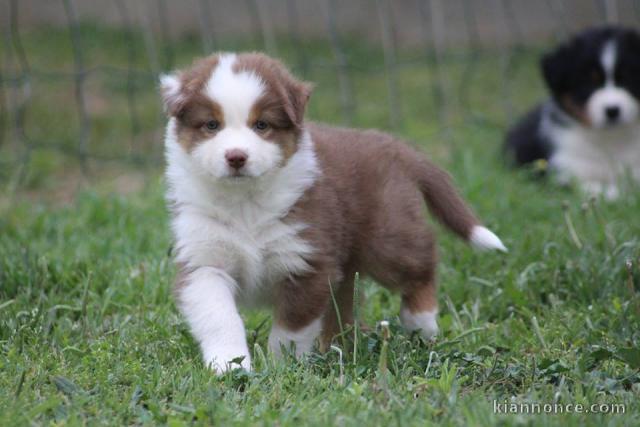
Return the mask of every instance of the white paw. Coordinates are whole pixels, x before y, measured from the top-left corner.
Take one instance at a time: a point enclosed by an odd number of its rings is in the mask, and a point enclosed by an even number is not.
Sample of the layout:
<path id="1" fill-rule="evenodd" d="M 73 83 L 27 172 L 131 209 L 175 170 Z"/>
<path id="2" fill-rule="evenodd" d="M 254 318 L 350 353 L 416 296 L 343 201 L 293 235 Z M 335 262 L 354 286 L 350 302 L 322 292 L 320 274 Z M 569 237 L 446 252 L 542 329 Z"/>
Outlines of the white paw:
<path id="1" fill-rule="evenodd" d="M 582 182 L 582 188 L 585 193 L 591 196 L 597 197 L 602 196 L 605 200 L 610 201 L 614 201 L 620 197 L 620 191 L 617 185 L 613 184 L 607 184 L 599 182 Z"/>
<path id="2" fill-rule="evenodd" d="M 403 306 L 400 312 L 400 320 L 404 327 L 410 331 L 418 330 L 423 338 L 428 340 L 434 338 L 438 334 L 437 315 L 437 310 L 431 311 L 425 311 L 417 313 L 411 313 L 409 309 Z"/>
<path id="3" fill-rule="evenodd" d="M 296 331 L 290 331 L 274 323 L 268 341 L 270 351 L 277 357 L 282 356 L 282 347 L 288 349 L 295 346 L 295 357 L 299 357 L 312 351 L 316 338 L 320 334 L 322 326 L 322 319 L 318 318 L 308 325 Z"/>
<path id="4" fill-rule="evenodd" d="M 247 371 L 251 371 L 251 358 L 246 349 L 231 349 L 217 348 L 206 351 L 203 357 L 205 365 L 209 367 L 217 373 L 215 374 L 221 374 L 234 369 L 241 368 Z"/>

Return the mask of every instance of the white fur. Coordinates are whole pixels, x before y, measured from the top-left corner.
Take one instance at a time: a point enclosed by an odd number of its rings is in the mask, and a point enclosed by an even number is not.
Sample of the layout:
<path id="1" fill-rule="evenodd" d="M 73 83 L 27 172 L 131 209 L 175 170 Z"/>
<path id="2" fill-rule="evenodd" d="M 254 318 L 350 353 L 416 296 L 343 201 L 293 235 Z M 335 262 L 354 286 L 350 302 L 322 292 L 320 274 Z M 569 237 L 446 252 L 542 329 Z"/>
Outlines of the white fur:
<path id="1" fill-rule="evenodd" d="M 268 341 L 269 348 L 273 354 L 279 357 L 282 353 L 282 347 L 288 349 L 292 344 L 295 348 L 295 355 L 299 357 L 311 351 L 315 341 L 321 332 L 322 328 L 322 318 L 318 318 L 308 325 L 296 331 L 287 330 L 274 322 Z"/>
<path id="2" fill-rule="evenodd" d="M 180 78 L 176 75 L 160 75 L 160 86 L 164 104 L 165 106 L 178 103 L 181 101 L 181 95 L 182 97 Z"/>
<path id="3" fill-rule="evenodd" d="M 410 331 L 419 330 L 421 335 L 426 339 L 431 339 L 438 333 L 437 316 L 437 310 L 431 311 L 425 311 L 417 313 L 412 313 L 407 307 L 403 305 L 400 312 L 400 320 L 404 327 Z"/>
<path id="4" fill-rule="evenodd" d="M 220 105 L 224 115 L 224 123 L 221 129 L 189 152 L 177 141 L 176 118 L 171 118 L 167 126 L 165 142 L 167 163 L 166 178 L 168 186 L 167 199 L 174 212 L 171 224 L 175 238 L 176 260 L 190 270 L 194 270 L 180 294 L 180 307 L 202 348 L 204 360 L 219 372 L 224 371 L 228 362 L 238 356 L 244 356 L 243 367 L 249 369 L 250 363 L 243 326 L 235 302 L 254 305 L 271 302 L 272 286 L 293 274 L 305 272 L 310 268 L 306 260 L 314 249 L 299 236 L 306 224 L 283 222 L 284 217 L 307 189 L 311 187 L 320 172 L 310 135 L 304 131 L 297 150 L 284 165 L 280 146 L 260 137 L 248 122 L 251 108 L 264 92 L 264 81 L 252 72 L 234 72 L 235 54 L 222 55 L 203 92 Z M 225 151 L 238 148 L 248 154 L 247 164 L 242 170 L 242 177 L 234 177 L 226 163 Z M 180 83 L 178 77 L 166 76 L 161 81 L 165 97 L 180 96 Z M 300 349 L 307 348 L 306 341 L 301 340 Z"/>
<path id="5" fill-rule="evenodd" d="M 588 100 L 586 106 L 586 110 L 591 126 L 595 129 L 604 129 L 622 126 L 629 125 L 637 121 L 638 117 L 639 109 L 638 103 L 628 91 L 609 82 L 603 87 L 595 91 Z M 617 107 L 620 112 L 618 117 L 615 122 L 609 121 L 606 115 L 606 109 L 610 107 Z"/>
<path id="6" fill-rule="evenodd" d="M 216 177 L 201 170 L 198 161 L 176 141 L 175 119 L 171 119 L 167 127 L 166 145 L 168 200 L 175 210 L 171 225 L 175 236 L 177 261 L 186 264 L 189 268 L 215 267 L 234 279 L 236 288 L 232 298 L 225 296 L 224 303 L 228 305 L 223 317 L 209 317 L 210 329 L 204 328 L 197 319 L 205 319 L 207 295 L 205 285 L 190 288 L 193 293 L 193 301 L 204 301 L 200 304 L 182 304 L 181 308 L 202 347 L 205 363 L 209 363 L 216 357 L 225 361 L 238 351 L 231 351 L 224 345 L 216 349 L 214 329 L 227 329 L 235 336 L 234 343 L 244 340 L 244 328 L 237 327 L 235 301 L 246 304 L 269 303 L 273 284 L 281 281 L 291 274 L 304 272 L 310 268 L 305 259 L 314 249 L 298 235 L 305 228 L 306 224 L 286 223 L 281 220 L 301 196 L 314 183 L 319 171 L 311 137 L 305 132 L 299 144 L 299 149 L 284 166 L 267 171 L 258 178 L 247 178 L 231 180 Z M 213 368 L 222 371 L 218 362 Z M 199 298 L 197 289 L 205 292 Z M 249 358 L 242 365 L 248 368 Z"/>
<path id="7" fill-rule="evenodd" d="M 591 194 L 601 194 L 610 199 L 618 198 L 620 181 L 627 173 L 636 180 L 640 182 L 640 124 L 636 123 L 632 125 L 599 129 L 589 128 L 577 125 L 568 127 L 554 126 L 547 126 L 548 135 L 554 143 L 555 150 L 550 160 L 550 167 L 555 171 L 560 182 L 567 183 L 574 179 L 581 185 L 582 189 Z"/>
<path id="8" fill-rule="evenodd" d="M 191 266 L 216 266 L 223 269 L 237 280 L 240 288 L 239 296 L 245 302 L 259 301 L 263 299 L 262 293 L 268 293 L 268 286 L 294 273 L 300 273 L 310 268 L 304 259 L 314 250 L 297 235 L 307 225 L 296 223 L 284 223 L 282 219 L 305 191 L 312 185 L 319 171 L 312 141 L 306 132 L 302 138 L 298 150 L 289 160 L 285 166 L 271 171 L 260 177 L 229 181 L 197 172 L 192 158 L 175 140 L 175 126 L 172 119 L 167 130 L 167 168 L 166 175 L 169 187 L 167 197 L 170 203 L 178 207 L 172 221 L 172 226 L 176 241 L 177 261 L 187 263 Z"/>
<path id="9" fill-rule="evenodd" d="M 611 80 L 613 76 L 614 71 L 617 58 L 617 46 L 615 40 L 609 40 L 605 45 L 602 51 L 600 61 L 605 73 L 607 80 Z"/>
<path id="10" fill-rule="evenodd" d="M 605 72 L 605 85 L 593 93 L 586 103 L 586 111 L 591 126 L 584 126 L 551 103 L 546 106 L 540 129 L 541 135 L 553 142 L 554 151 L 548 164 L 561 183 L 567 183 L 575 179 L 584 191 L 591 194 L 602 195 L 609 199 L 614 199 L 619 196 L 621 179 L 627 175 L 640 182 L 640 140 L 639 105 L 633 96 L 623 88 L 616 86 L 614 72 L 618 56 L 616 40 L 609 40 L 601 51 L 600 62 Z M 606 107 L 619 107 L 620 115 L 616 122 L 608 122 L 606 115 Z M 550 120 L 551 113 L 560 116 L 567 125 L 559 125 Z"/>
<path id="11" fill-rule="evenodd" d="M 472 230 L 471 234 L 469 239 L 472 245 L 477 248 L 483 250 L 498 250 L 503 252 L 507 252 L 507 249 L 498 237 L 491 231 L 485 227 L 481 226 L 475 226 Z"/>
<path id="12" fill-rule="evenodd" d="M 605 73 L 605 85 L 601 88 L 595 91 L 589 98 L 586 105 L 586 111 L 592 127 L 597 129 L 606 127 L 626 125 L 633 123 L 638 119 L 639 108 L 638 103 L 628 91 L 615 85 L 614 72 L 617 59 L 617 46 L 615 40 L 611 40 L 605 44 L 602 51 L 600 61 Z M 614 123 L 607 120 L 606 109 L 610 107 L 615 107 L 619 108 L 620 114 Z"/>
<path id="13" fill-rule="evenodd" d="M 236 290 L 234 280 L 222 270 L 210 267 L 200 267 L 191 273 L 186 280 L 186 284 L 179 294 L 179 304 L 189 323 L 193 334 L 200 344 L 205 364 L 211 366 L 216 372 L 221 373 L 238 366 L 229 362 L 239 357 L 243 357 L 241 368 L 250 369 L 250 357 L 246 342 L 243 322 L 236 309 L 234 295 Z"/>
<path id="14" fill-rule="evenodd" d="M 252 107 L 264 92 L 265 85 L 261 77 L 252 72 L 247 71 L 235 72 L 233 69 L 236 59 L 236 54 L 224 54 L 219 57 L 219 61 L 204 89 L 204 93 L 222 106 L 224 112 L 225 126 L 238 127 L 246 127 L 246 121 L 248 118 Z"/>
<path id="15" fill-rule="evenodd" d="M 249 122 L 251 109 L 264 92 L 265 88 L 263 80 L 253 72 L 244 71 L 236 72 L 232 69 L 237 57 L 233 54 L 225 54 L 220 56 L 219 62 L 204 88 L 204 94 L 219 104 L 223 110 L 224 122 L 218 132 L 214 133 L 211 138 L 200 143 L 192 151 L 191 156 L 200 173 L 208 174 L 215 178 L 227 178 L 231 180 L 240 180 L 249 177 L 258 177 L 275 168 L 283 162 L 283 153 L 278 145 L 265 140 L 253 130 Z M 239 171 L 241 176 L 235 176 L 238 172 L 227 164 L 225 154 L 232 150 L 240 150 L 245 152 L 248 156 L 245 166 Z"/>

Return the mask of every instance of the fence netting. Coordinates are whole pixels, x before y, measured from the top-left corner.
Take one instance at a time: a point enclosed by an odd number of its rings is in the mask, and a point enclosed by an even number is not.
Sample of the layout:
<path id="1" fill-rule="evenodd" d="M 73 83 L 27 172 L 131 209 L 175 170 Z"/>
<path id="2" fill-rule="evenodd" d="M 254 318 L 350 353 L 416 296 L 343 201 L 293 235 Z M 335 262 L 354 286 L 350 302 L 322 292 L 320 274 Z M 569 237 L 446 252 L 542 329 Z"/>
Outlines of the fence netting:
<path id="1" fill-rule="evenodd" d="M 636 27 L 640 19 L 640 1 L 571 0 L 512 1 L 508 0 L 379 0 L 341 1 L 249 0 L 239 1 L 195 0 L 182 2 L 166 0 L 128 1 L 124 0 L 96 1 L 64 0 L 37 1 L 3 0 L 0 21 L 2 41 L 0 53 L 0 179 L 18 182 L 37 175 L 41 180 L 60 170 L 77 169 L 88 175 L 104 165 L 158 166 L 162 161 L 162 135 L 164 120 L 157 91 L 158 75 L 189 63 L 194 57 L 218 51 L 259 50 L 282 58 L 301 78 L 317 83 L 309 114 L 313 118 L 342 124 L 385 128 L 428 141 L 433 139 L 461 145 L 455 131 L 470 126 L 495 138 L 503 128 L 544 93 L 537 66 L 538 56 L 556 42 L 587 26 L 617 23 Z"/>

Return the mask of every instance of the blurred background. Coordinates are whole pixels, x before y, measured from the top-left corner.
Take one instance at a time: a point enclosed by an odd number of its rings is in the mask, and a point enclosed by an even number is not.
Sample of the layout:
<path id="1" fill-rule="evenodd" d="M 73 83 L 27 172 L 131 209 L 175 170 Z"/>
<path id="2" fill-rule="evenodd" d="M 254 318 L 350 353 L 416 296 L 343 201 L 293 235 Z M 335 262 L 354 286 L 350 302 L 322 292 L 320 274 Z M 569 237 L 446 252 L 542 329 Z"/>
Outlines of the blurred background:
<path id="1" fill-rule="evenodd" d="M 19 192 L 38 199 L 64 201 L 87 183 L 106 186 L 123 193 L 140 190 L 148 179 L 157 179 L 162 166 L 162 136 L 164 120 L 157 90 L 158 74 L 190 64 L 194 57 L 220 50 L 260 50 L 282 58 L 299 76 L 317 84 L 309 109 L 310 118 L 339 124 L 389 129 L 423 145 L 433 158 L 443 162 L 467 145 L 482 145 L 497 156 L 505 126 L 545 95 L 537 65 L 539 54 L 564 37 L 587 26 L 614 23 L 637 26 L 640 21 L 640 0 L 352 0 L 348 1 L 324 0 L 0 0 L 0 191 Z"/>

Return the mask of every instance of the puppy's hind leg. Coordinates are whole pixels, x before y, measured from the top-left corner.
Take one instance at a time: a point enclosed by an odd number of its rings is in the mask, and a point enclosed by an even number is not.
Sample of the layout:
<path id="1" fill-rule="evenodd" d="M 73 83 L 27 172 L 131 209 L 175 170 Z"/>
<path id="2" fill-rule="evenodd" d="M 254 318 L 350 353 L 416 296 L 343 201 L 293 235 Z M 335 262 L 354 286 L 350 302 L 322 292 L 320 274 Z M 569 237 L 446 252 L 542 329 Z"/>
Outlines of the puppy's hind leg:
<path id="1" fill-rule="evenodd" d="M 438 328 L 436 319 L 438 310 L 437 301 L 437 288 L 435 274 L 437 262 L 437 255 L 434 236 L 426 230 L 423 225 L 420 224 L 414 227 L 408 227 L 403 230 L 394 230 L 393 237 L 383 241 L 387 245 L 381 245 L 385 250 L 378 250 L 375 258 L 369 262 L 369 266 L 375 265 L 375 270 L 371 269 L 374 279 L 388 288 L 400 292 L 402 299 L 400 313 L 400 320 L 404 327 L 410 331 L 418 330 L 425 339 L 431 339 L 437 334 Z"/>
<path id="2" fill-rule="evenodd" d="M 437 314 L 437 287 L 435 277 L 435 273 L 437 262 L 437 255 L 434 236 L 425 229 L 424 225 L 418 223 L 413 227 L 409 227 L 405 221 L 404 227 L 391 230 L 385 238 L 376 240 L 369 248 L 369 253 L 373 255 L 367 261 L 368 272 L 377 282 L 392 290 L 401 292 L 402 300 L 400 314 L 400 319 L 404 327 L 410 331 L 419 330 L 424 339 L 429 339 L 436 335 L 438 328 L 436 320 Z"/>

